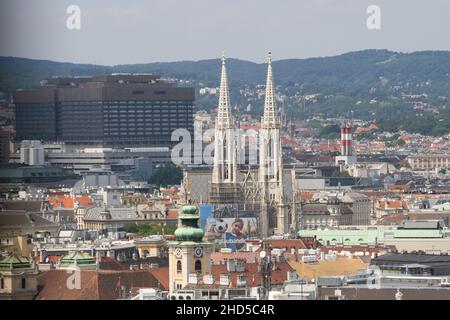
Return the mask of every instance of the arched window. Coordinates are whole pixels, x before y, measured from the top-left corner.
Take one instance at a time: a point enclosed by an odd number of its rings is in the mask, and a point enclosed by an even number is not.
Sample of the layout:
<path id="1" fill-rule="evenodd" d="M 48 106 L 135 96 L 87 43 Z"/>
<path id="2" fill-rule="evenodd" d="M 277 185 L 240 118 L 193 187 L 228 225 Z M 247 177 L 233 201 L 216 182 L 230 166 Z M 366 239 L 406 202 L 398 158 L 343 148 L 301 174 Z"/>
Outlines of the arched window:
<path id="1" fill-rule="evenodd" d="M 177 262 L 177 273 L 181 273 L 182 271 L 182 263 L 179 259 Z"/>
<path id="2" fill-rule="evenodd" d="M 200 260 L 196 260 L 195 263 L 195 272 L 197 272 L 201 273 L 202 271 L 202 265 Z"/>
<path id="3" fill-rule="evenodd" d="M 26 289 L 26 278 L 22 278 L 21 283 L 21 287 L 22 289 Z"/>

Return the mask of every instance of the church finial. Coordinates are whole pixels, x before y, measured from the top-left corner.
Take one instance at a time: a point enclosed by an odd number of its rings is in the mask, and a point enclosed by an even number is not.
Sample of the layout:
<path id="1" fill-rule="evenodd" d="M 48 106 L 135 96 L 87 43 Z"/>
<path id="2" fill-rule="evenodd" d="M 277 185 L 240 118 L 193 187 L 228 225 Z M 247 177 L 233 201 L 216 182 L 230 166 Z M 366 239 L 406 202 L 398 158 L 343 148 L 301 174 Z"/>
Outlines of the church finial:
<path id="1" fill-rule="evenodd" d="M 223 49 L 222 53 L 221 62 L 222 60 L 222 65 L 225 65 L 225 52 Z"/>
<path id="2" fill-rule="evenodd" d="M 266 88 L 265 97 L 264 110 L 262 122 L 262 126 L 269 127 L 274 127 L 278 126 L 278 121 L 276 116 L 275 107 L 276 109 L 275 102 L 275 95 L 273 82 L 272 61 L 272 55 L 270 51 L 268 54 L 268 66 L 267 75 Z"/>
<path id="3" fill-rule="evenodd" d="M 231 115 L 230 110 L 231 110 L 229 93 L 226 67 L 225 58 L 225 53 L 226 52 L 222 51 L 222 55 L 221 62 L 222 60 L 221 81 L 220 85 L 219 98 L 218 113 L 216 123 L 217 121 L 217 127 L 229 127 L 231 124 Z"/>

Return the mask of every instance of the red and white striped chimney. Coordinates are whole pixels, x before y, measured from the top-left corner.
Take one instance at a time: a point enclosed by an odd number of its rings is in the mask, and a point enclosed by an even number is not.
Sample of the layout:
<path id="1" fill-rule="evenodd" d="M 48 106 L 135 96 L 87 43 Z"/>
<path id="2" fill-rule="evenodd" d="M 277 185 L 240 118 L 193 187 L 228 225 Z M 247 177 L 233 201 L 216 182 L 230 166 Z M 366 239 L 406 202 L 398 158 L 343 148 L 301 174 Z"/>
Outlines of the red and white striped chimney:
<path id="1" fill-rule="evenodd" d="M 352 146 L 352 135 L 351 128 L 347 125 L 343 125 L 341 128 L 341 155 L 344 156 L 352 156 L 353 151 Z"/>

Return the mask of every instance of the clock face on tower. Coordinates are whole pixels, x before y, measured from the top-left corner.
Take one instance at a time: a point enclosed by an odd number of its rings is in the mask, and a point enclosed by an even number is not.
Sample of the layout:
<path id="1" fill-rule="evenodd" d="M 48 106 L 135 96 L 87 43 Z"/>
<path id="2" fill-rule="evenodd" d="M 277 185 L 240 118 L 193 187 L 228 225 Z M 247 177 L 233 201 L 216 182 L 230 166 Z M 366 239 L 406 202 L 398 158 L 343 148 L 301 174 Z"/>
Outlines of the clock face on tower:
<path id="1" fill-rule="evenodd" d="M 182 252 L 181 248 L 176 248 L 174 252 L 176 258 L 181 258 L 182 256 Z"/>
<path id="2" fill-rule="evenodd" d="M 199 247 L 196 247 L 194 250 L 194 255 L 197 257 L 201 257 L 203 254 L 203 248 Z"/>

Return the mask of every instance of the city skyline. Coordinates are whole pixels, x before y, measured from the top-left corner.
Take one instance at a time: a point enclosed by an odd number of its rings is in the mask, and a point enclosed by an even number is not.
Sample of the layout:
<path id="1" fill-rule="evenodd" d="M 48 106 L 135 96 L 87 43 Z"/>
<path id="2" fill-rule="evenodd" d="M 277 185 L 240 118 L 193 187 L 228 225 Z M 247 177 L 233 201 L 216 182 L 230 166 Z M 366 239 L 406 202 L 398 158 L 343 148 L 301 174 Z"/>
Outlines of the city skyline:
<path id="1" fill-rule="evenodd" d="M 251 0 L 239 4 L 214 1 L 200 1 L 186 3 L 173 1 L 159 1 L 123 3 L 108 1 L 107 7 L 104 2 L 64 1 L 49 5 L 47 1 L 30 2 L 2 0 L 0 4 L 1 40 L 4 45 L 0 50 L 0 56 L 11 56 L 58 61 L 107 65 L 210 59 L 217 56 L 225 49 L 228 56 L 263 63 L 265 53 L 270 50 L 276 53 L 273 60 L 329 56 L 370 48 L 407 52 L 427 50 L 450 50 L 450 46 L 443 41 L 439 35 L 450 28 L 450 24 L 444 15 L 450 8 L 448 1 L 436 0 L 427 3 L 400 0 L 394 3 L 382 0 L 376 2 L 348 0 L 343 1 L 327 0 L 318 0 L 306 3 L 286 1 L 272 5 Z M 368 30 L 366 23 L 370 15 L 366 12 L 370 5 L 377 5 L 380 10 L 381 25 L 379 30 Z M 71 4 L 80 7 L 80 29 L 73 30 L 67 29 L 67 19 L 71 16 L 66 11 Z"/>
<path id="2" fill-rule="evenodd" d="M 450 28 L 446 13 L 450 7 L 444 0 L 376 0 L 239 1 L 119 0 L 0 0 L 0 227 L 0 300 L 170 300 L 161 310 L 178 316 L 251 315 L 293 316 L 291 309 L 277 305 L 277 300 L 450 300 L 450 44 L 442 38 Z M 186 300 L 221 300 L 220 306 L 189 306 Z"/>

